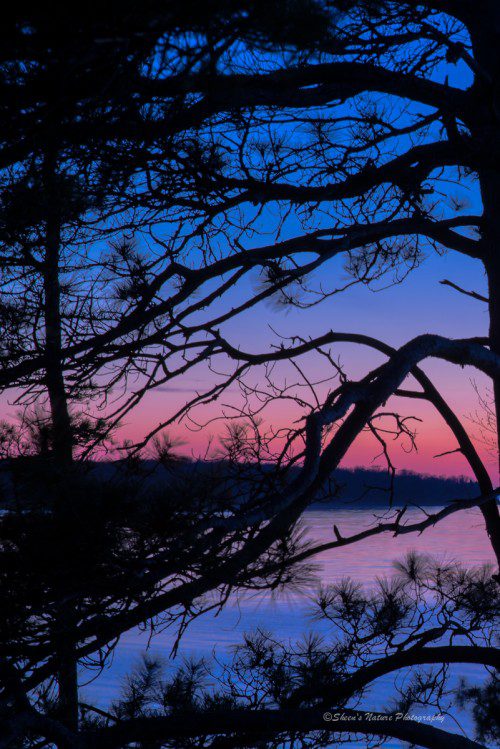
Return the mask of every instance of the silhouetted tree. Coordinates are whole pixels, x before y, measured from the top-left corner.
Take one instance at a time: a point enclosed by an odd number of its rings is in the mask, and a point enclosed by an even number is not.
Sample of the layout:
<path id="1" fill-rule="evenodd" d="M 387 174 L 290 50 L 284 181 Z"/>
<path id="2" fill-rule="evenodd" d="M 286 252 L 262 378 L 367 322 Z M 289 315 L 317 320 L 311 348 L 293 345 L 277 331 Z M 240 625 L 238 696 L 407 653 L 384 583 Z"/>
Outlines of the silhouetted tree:
<path id="1" fill-rule="evenodd" d="M 294 529 L 304 510 L 316 499 L 360 432 L 371 428 L 391 466 L 380 418 L 391 419 L 393 435 L 414 442 L 411 422 L 396 411 L 380 411 L 391 396 L 427 399 L 445 420 L 478 481 L 479 496 L 447 507 L 409 526 L 402 508 L 385 523 L 345 539 L 337 527 L 328 548 L 352 543 L 374 533 L 418 531 L 468 506 L 479 505 L 495 554 L 500 560 L 500 524 L 493 482 L 463 424 L 419 366 L 428 356 L 475 367 L 493 380 L 495 418 L 500 392 L 500 339 L 498 234 L 498 130 L 499 10 L 495 0 L 456 0 L 277 0 L 272 3 L 216 1 L 209 3 L 112 3 L 76 9 L 13 7 L 3 17 L 0 98 L 4 126 L 0 144 L 0 265 L 2 272 L 0 386 L 17 392 L 28 437 L 7 424 L 1 437 L 10 457 L 2 532 L 2 598 L 7 611 L 2 649 L 3 717 L 7 740 L 72 746 L 97 741 L 81 720 L 76 666 L 87 657 L 102 658 L 124 631 L 159 617 L 183 623 L 204 610 L 203 594 L 217 590 L 221 606 L 232 588 L 284 586 L 319 549 L 306 548 Z M 390 273 L 398 280 L 419 263 L 425 247 L 450 248 L 484 262 L 489 297 L 459 289 L 490 308 L 489 337 L 453 341 L 437 335 L 420 336 L 396 350 L 381 341 L 353 333 L 331 331 L 303 340 L 295 338 L 263 352 L 232 342 L 225 324 L 267 298 L 305 308 L 340 290 L 327 262 L 344 255 L 351 283 L 368 283 Z M 189 486 L 187 504 L 173 484 L 145 503 L 140 451 L 156 434 L 197 405 L 215 400 L 236 382 L 244 398 L 223 446 L 231 461 L 213 479 Z M 203 363 L 224 375 L 175 414 L 168 414 L 106 482 L 85 459 L 106 442 L 121 419 L 151 390 Z M 326 359 L 338 383 L 325 397 L 299 368 L 300 384 L 309 387 L 311 403 L 273 378 L 272 365 L 312 352 Z M 330 346 L 345 342 L 364 346 L 388 359 L 357 382 L 351 382 L 329 352 Z M 258 418 L 266 404 L 287 397 L 303 412 L 298 428 L 267 433 Z M 479 185 L 484 210 L 471 215 L 447 186 L 450 180 Z M 126 745 L 135 739 L 118 724 L 116 745 Z M 259 386 L 244 378 L 259 367 L 267 368 Z M 310 275 L 322 267 L 324 284 L 315 289 Z M 240 286 L 252 273 L 260 278 L 258 289 Z M 296 729 L 305 733 L 318 717 L 314 712 Z M 159 455 L 170 462 L 172 445 L 164 442 Z M 264 245 L 255 244 L 263 229 L 273 237 Z M 108 408 L 109 398 L 122 388 L 123 398 Z M 150 740 L 167 746 L 170 738 L 163 733 Z M 178 725 L 163 729 L 179 742 Z M 47 690 L 57 681 L 55 708 Z M 143 737 L 154 723 L 140 723 Z M 275 733 L 284 727 L 276 711 Z M 402 385 L 411 376 L 419 389 Z M 230 296 L 243 287 L 241 302 Z"/>
<path id="2" fill-rule="evenodd" d="M 442 664 L 479 663 L 493 669 L 499 667 L 500 655 L 494 644 L 493 628 L 499 612 L 498 588 L 487 568 L 466 570 L 454 563 L 446 565 L 413 553 L 397 564 L 398 574 L 391 580 L 380 580 L 371 594 L 348 578 L 319 592 L 316 603 L 318 619 L 328 621 L 331 637 L 311 637 L 288 646 L 262 630 L 247 636 L 229 663 L 185 662 L 174 674 L 166 674 L 160 662 L 148 658 L 126 679 L 121 697 L 106 712 L 88 706 L 82 736 L 83 746 L 121 747 L 130 745 L 176 747 L 277 747 L 299 745 L 319 748 L 348 743 L 362 736 L 367 746 L 380 746 L 380 736 L 397 738 L 422 747 L 478 748 L 481 744 L 443 729 L 429 716 L 447 716 L 454 699 L 454 690 L 449 688 L 449 674 Z M 498 739 L 498 723 L 494 714 L 496 683 L 493 676 L 482 689 L 463 689 L 461 699 L 475 700 L 481 735 Z M 374 711 L 363 708 L 373 682 L 382 677 L 411 667 L 412 674 L 395 691 L 384 696 L 385 709 Z M 420 706 L 426 706 L 426 712 L 418 720 Z"/>
<path id="3" fill-rule="evenodd" d="M 187 92 L 176 92 L 162 103 L 148 87 L 168 70 L 175 78 L 213 67 L 229 37 L 270 45 L 283 31 L 264 22 L 263 7 L 222 3 L 201 10 L 197 4 L 164 8 L 162 3 L 90 6 L 71 13 L 65 8 L 40 9 L 34 3 L 7 11 L 2 29 L 2 109 L 0 234 L 3 295 L 0 316 L 2 321 L 1 386 L 20 389 L 22 405 L 48 401 L 44 428 L 38 430 L 41 456 L 50 457 L 50 470 L 43 473 L 57 523 L 63 518 L 59 532 L 75 519 L 68 488 L 73 482 L 73 462 L 78 447 L 89 450 L 106 436 L 100 425 L 83 416 L 82 401 L 96 396 L 101 399 L 133 369 L 147 374 L 148 358 L 136 341 L 145 337 L 150 344 L 160 334 L 157 322 L 168 310 L 157 311 L 157 293 L 173 274 L 159 271 L 157 258 L 143 259 L 127 236 L 146 220 L 151 227 L 151 207 L 144 217 L 141 212 L 144 187 L 154 195 L 149 173 L 152 158 L 157 170 L 186 157 L 205 171 L 209 165 L 194 139 L 185 135 L 205 119 Z M 76 656 L 73 651 L 77 616 L 62 586 L 59 596 L 59 699 L 67 724 L 75 728 L 77 721 Z M 283 38 L 307 44 L 308 31 L 302 32 L 296 16 Z M 311 5 L 310 17 L 318 32 L 317 10 Z M 108 365 L 105 382 L 101 372 Z"/>

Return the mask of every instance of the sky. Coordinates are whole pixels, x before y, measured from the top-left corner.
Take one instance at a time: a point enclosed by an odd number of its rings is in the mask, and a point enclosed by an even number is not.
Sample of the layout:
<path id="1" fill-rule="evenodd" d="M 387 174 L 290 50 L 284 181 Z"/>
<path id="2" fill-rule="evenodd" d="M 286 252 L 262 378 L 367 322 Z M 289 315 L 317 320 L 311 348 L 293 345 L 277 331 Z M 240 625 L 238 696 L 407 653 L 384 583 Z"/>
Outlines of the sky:
<path id="1" fill-rule="evenodd" d="M 251 351 L 263 351 L 279 341 L 278 335 L 318 336 L 330 330 L 370 335 L 396 347 L 422 333 L 435 333 L 450 337 L 467 337 L 487 335 L 488 325 L 487 306 L 439 283 L 442 279 L 448 279 L 467 289 L 488 294 L 481 262 L 452 251 L 439 254 L 429 248 L 427 258 L 400 283 L 376 290 L 358 284 L 306 311 L 265 302 L 226 325 L 225 332 L 233 346 Z M 435 458 L 435 456 L 456 448 L 455 440 L 437 413 L 425 402 L 398 398 L 389 403 L 390 409 L 420 419 L 410 422 L 416 433 L 416 450 L 408 451 L 408 440 L 390 443 L 391 458 L 396 468 L 440 475 L 471 475 L 466 462 L 458 452 Z M 496 458 L 481 441 L 480 428 L 473 422 L 481 409 L 477 394 L 488 396 L 488 380 L 470 368 L 462 368 L 437 360 L 424 362 L 423 368 L 467 427 L 495 480 L 497 475 Z M 135 410 L 126 416 L 117 437 L 135 442 L 185 404 L 196 392 L 203 391 L 215 381 L 215 376 L 204 367 L 188 372 L 186 376 L 149 393 Z M 231 407 L 241 403 L 241 393 L 232 386 L 219 403 L 199 407 L 193 414 L 193 421 L 169 426 L 169 436 L 182 442 L 177 450 L 193 457 L 205 456 L 208 444 L 212 456 L 219 449 L 224 427 L 220 419 L 221 413 L 232 415 Z M 351 379 L 357 379 L 382 362 L 383 358 L 362 347 L 338 345 L 333 349 Z M 343 466 L 384 466 L 384 460 L 379 457 L 380 447 L 371 434 L 364 433 L 356 441 L 343 462 Z M 285 427 L 304 413 L 294 410 L 289 401 L 280 401 L 268 408 L 263 415 L 266 426 Z M 346 279 L 341 257 L 322 266 L 315 279 L 331 286 Z M 321 380 L 332 373 L 322 357 L 309 356 L 301 358 L 300 363 L 310 380 Z M 19 408 L 13 402 L 15 393 L 3 394 L 0 403 L 0 416 L 9 419 L 14 418 Z M 274 372 L 277 383 L 290 382 L 298 376 L 291 368 L 282 366 Z M 249 292 L 248 283 L 244 289 L 235 290 L 233 304 L 243 291 Z M 258 384 L 264 373 L 260 370 L 253 378 L 253 383 Z M 317 388 L 320 395 L 326 395 L 327 385 Z M 200 430 L 194 423 L 207 425 Z M 382 280 L 385 287 L 389 278 Z"/>
<path id="2" fill-rule="evenodd" d="M 442 279 L 449 279 L 466 288 L 487 294 L 483 270 L 479 262 L 454 252 L 448 252 L 441 256 L 431 251 L 420 267 L 412 271 L 403 283 L 375 292 L 360 285 L 327 300 L 310 310 L 278 309 L 271 304 L 265 304 L 233 322 L 226 330 L 232 343 L 248 350 L 265 350 L 270 341 L 278 341 L 273 331 L 286 335 L 318 335 L 329 330 L 363 333 L 397 346 L 422 333 L 435 333 L 451 337 L 469 337 L 487 334 L 488 320 L 486 304 L 469 298 L 439 283 Z M 419 401 L 397 398 L 398 412 L 422 419 L 411 423 L 417 430 L 417 451 L 408 452 L 408 443 L 391 445 L 391 457 L 396 467 L 425 473 L 449 475 L 471 475 L 462 456 L 456 453 L 438 458 L 434 456 L 457 447 L 453 437 L 441 419 L 428 404 Z M 466 425 L 489 466 L 495 473 L 495 459 L 481 443 L 480 429 L 472 422 L 480 408 L 477 392 L 487 395 L 488 381 L 474 370 L 431 359 L 422 366 Z M 179 382 L 150 393 L 135 412 L 124 422 L 123 435 L 135 440 L 212 381 L 213 375 L 205 371 L 198 371 Z M 185 441 L 180 451 L 197 456 L 204 454 L 210 436 L 215 449 L 222 427 L 218 420 L 198 431 L 183 424 L 169 428 L 169 435 Z M 382 357 L 372 355 L 367 349 L 344 345 L 334 347 L 351 378 L 357 378 L 382 361 Z M 363 434 L 352 447 L 343 466 L 384 466 L 384 461 L 375 459 L 380 450 L 372 435 Z M 292 416 L 290 401 L 281 401 L 265 411 L 266 423 L 277 426 L 290 424 Z M 322 379 L 328 371 L 322 358 L 303 357 L 301 364 L 310 379 Z M 200 424 L 220 415 L 222 404 L 212 405 L 194 411 L 195 420 Z M 231 414 L 230 405 L 238 403 L 239 394 L 232 388 L 222 399 L 226 414 Z M 340 265 L 333 262 L 322 268 L 321 273 L 330 278 L 343 274 Z M 276 381 L 292 380 L 290 368 L 275 372 Z"/>
<path id="3" fill-rule="evenodd" d="M 488 335 L 488 306 L 439 283 L 445 278 L 465 288 L 487 295 L 486 279 L 480 262 L 455 252 L 438 253 L 430 248 L 425 259 L 401 284 L 375 291 L 359 284 L 309 310 L 279 309 L 271 304 L 265 304 L 236 319 L 224 329 L 233 345 L 254 351 L 265 350 L 269 343 L 279 341 L 273 331 L 283 335 L 317 336 L 329 330 L 368 334 L 397 347 L 422 333 L 435 333 L 457 338 Z M 398 413 L 417 417 L 419 421 L 410 422 L 417 432 L 416 450 L 408 451 L 408 442 L 391 444 L 391 459 L 397 468 L 439 475 L 472 475 L 463 456 L 456 452 L 439 457 L 434 456 L 456 449 L 456 442 L 438 414 L 426 402 L 397 398 L 390 403 L 392 410 L 396 400 Z M 483 440 L 481 429 L 475 422 L 483 417 L 479 396 L 488 397 L 489 381 L 470 367 L 461 368 L 438 360 L 429 360 L 422 366 L 467 428 L 495 481 L 498 474 L 497 456 Z M 209 372 L 200 371 L 169 387 L 150 393 L 123 429 L 123 434 L 135 441 L 214 378 Z M 211 436 L 216 448 L 221 430 L 221 422 L 217 420 L 197 432 L 183 424 L 169 430 L 171 435 L 185 441 L 180 451 L 196 456 L 204 454 Z M 334 350 L 351 378 L 357 379 L 384 360 L 364 348 L 338 345 Z M 354 444 L 343 462 L 344 466 L 385 466 L 384 460 L 379 458 L 380 448 L 371 434 L 362 434 Z M 450 185 L 450 194 L 464 199 L 464 212 L 481 214 L 481 201 L 476 187 L 464 182 Z M 447 77 L 452 85 L 465 88 L 472 82 L 469 71 L 461 64 L 443 66 L 433 73 L 437 81 Z M 264 413 L 267 423 L 276 427 L 289 425 L 295 416 L 288 401 L 281 401 Z M 346 280 L 341 258 L 322 266 L 316 281 L 323 280 L 330 286 Z M 305 358 L 300 362 L 310 379 L 322 379 L 328 372 L 323 358 Z M 221 403 L 200 408 L 194 415 L 199 424 L 221 416 Z M 230 406 L 238 403 L 239 393 L 229 391 L 221 401 L 229 405 L 223 413 L 232 414 Z M 279 382 L 290 381 L 295 374 L 287 367 L 274 373 Z M 444 211 L 450 195 L 442 194 Z M 387 284 L 387 277 L 379 286 Z"/>
<path id="4" fill-rule="evenodd" d="M 440 284 L 441 280 L 448 279 L 468 289 L 487 294 L 483 270 L 479 262 L 454 252 L 438 254 L 430 248 L 425 259 L 402 283 L 376 290 L 359 284 L 311 309 L 278 308 L 276 304 L 266 303 L 237 318 L 225 327 L 225 332 L 233 346 L 259 352 L 280 341 L 274 331 L 282 335 L 317 336 L 330 330 L 368 334 L 397 347 L 421 333 L 435 333 L 450 337 L 467 337 L 487 334 L 488 320 L 486 304 L 476 301 Z M 453 450 L 456 445 L 446 426 L 429 405 L 421 401 L 397 399 L 397 411 L 404 415 L 417 417 L 411 424 L 417 433 L 416 450 L 408 450 L 408 441 L 391 444 L 391 459 L 396 467 L 425 473 L 449 475 L 471 475 L 463 456 L 455 452 L 436 458 L 437 454 Z M 496 458 L 482 443 L 480 429 L 474 422 L 481 410 L 478 395 L 487 396 L 489 382 L 475 371 L 431 359 L 422 366 L 468 428 L 492 474 L 497 475 Z M 118 438 L 140 441 L 146 433 L 181 407 L 195 394 L 215 382 L 215 375 L 203 367 L 192 371 L 180 381 L 174 381 L 149 393 L 137 408 L 124 419 Z M 241 402 L 239 393 L 232 387 L 218 403 L 199 408 L 193 414 L 193 420 L 169 427 L 169 435 L 183 442 L 180 451 L 195 457 L 204 456 L 210 443 L 212 455 L 218 448 L 223 427 L 218 417 L 235 413 L 231 408 Z M 384 360 L 364 347 L 335 346 L 334 352 L 351 378 L 356 379 Z M 379 447 L 372 435 L 365 433 L 358 438 L 344 461 L 343 466 L 384 466 Z M 287 400 L 273 404 L 264 414 L 265 423 L 274 427 L 287 426 L 299 415 Z M 330 287 L 346 280 L 341 258 L 323 265 L 315 278 L 316 283 L 323 280 Z M 299 361 L 310 380 L 320 380 L 331 373 L 323 358 L 310 356 Z M 0 400 L 0 415 L 12 419 L 18 410 L 13 403 L 14 394 L 6 394 Z M 467 213 L 481 210 L 479 197 L 465 186 L 453 185 L 453 191 L 467 191 Z M 459 67 L 449 69 L 437 75 L 449 74 L 452 85 L 466 86 L 471 80 Z M 297 374 L 289 367 L 276 368 L 274 374 L 277 382 L 291 381 Z M 234 304 L 249 289 L 248 285 L 234 291 Z M 263 374 L 261 369 L 252 382 L 257 385 Z M 321 396 L 327 393 L 327 385 L 317 388 Z M 194 422 L 208 425 L 202 429 L 196 428 Z M 396 410 L 394 398 L 390 410 Z M 384 278 L 381 287 L 389 280 Z"/>

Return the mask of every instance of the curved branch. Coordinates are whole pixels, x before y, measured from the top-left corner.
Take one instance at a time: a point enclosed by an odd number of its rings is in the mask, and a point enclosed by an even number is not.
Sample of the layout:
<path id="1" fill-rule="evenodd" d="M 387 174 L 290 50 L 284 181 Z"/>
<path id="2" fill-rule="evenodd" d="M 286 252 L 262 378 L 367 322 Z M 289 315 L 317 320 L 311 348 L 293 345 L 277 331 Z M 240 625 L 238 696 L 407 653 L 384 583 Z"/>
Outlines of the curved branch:
<path id="1" fill-rule="evenodd" d="M 445 220 L 438 222 L 419 217 L 376 223 L 369 225 L 355 225 L 344 230 L 325 229 L 255 249 L 235 253 L 208 266 L 194 270 L 175 262 L 171 263 L 163 273 L 157 275 L 144 292 L 136 307 L 109 330 L 66 347 L 64 367 L 68 370 L 83 365 L 87 356 L 93 358 L 97 349 L 100 353 L 100 360 L 107 363 L 143 345 L 142 339 L 117 348 L 109 357 L 104 357 L 105 348 L 132 332 L 138 330 L 167 314 L 190 295 L 208 281 L 240 268 L 249 269 L 263 265 L 267 262 L 302 253 L 316 253 L 318 260 L 303 269 L 304 273 L 309 272 L 321 263 L 341 253 L 359 248 L 367 244 L 389 238 L 419 234 L 427 237 L 447 247 L 477 258 L 480 254 L 476 242 L 452 230 L 479 222 L 479 217 L 471 216 Z M 32 356 L 19 363 L 0 370 L 0 388 L 10 387 L 21 379 L 30 376 L 45 366 L 44 356 Z M 151 302 L 164 285 L 176 275 L 184 278 L 184 284 L 178 293 L 151 306 Z M 290 280 L 294 279 L 301 270 L 290 273 Z M 75 361 L 75 357 L 82 357 L 81 361 Z"/>
<path id="2" fill-rule="evenodd" d="M 473 169 L 477 168 L 477 159 L 472 139 L 463 137 L 459 144 L 451 141 L 439 141 L 415 146 L 384 164 L 368 167 L 348 176 L 344 180 L 323 185 L 302 185 L 273 182 L 265 182 L 255 179 L 221 178 L 220 182 L 230 187 L 238 188 L 246 191 L 242 196 L 247 200 L 262 204 L 272 201 L 289 201 L 293 203 L 313 203 L 348 199 L 356 197 L 385 183 L 391 183 L 400 187 L 404 191 L 415 189 L 436 169 L 448 166 L 466 166 Z"/>
<path id="3" fill-rule="evenodd" d="M 467 500 L 463 499 L 452 500 L 450 504 L 438 512 L 427 514 L 423 520 L 408 524 L 401 523 L 407 507 L 406 505 L 398 514 L 396 520 L 392 522 L 382 523 L 350 536 L 343 537 L 338 533 L 336 540 L 311 547 L 297 554 L 289 560 L 290 566 L 323 552 L 355 543 L 380 534 L 390 532 L 395 537 L 412 533 L 421 533 L 428 528 L 434 526 L 442 520 L 457 512 L 475 507 L 480 507 L 490 501 L 497 502 L 500 497 L 500 487 L 490 494 Z"/>
<path id="4" fill-rule="evenodd" d="M 317 709 L 281 710 L 262 709 L 256 710 L 240 709 L 209 712 L 180 712 L 168 717 L 140 718 L 122 722 L 117 725 L 92 732 L 82 738 L 94 749 L 117 749 L 134 741 L 156 741 L 235 733 L 255 738 L 296 731 L 305 732 L 320 731 L 390 737 L 431 749 L 486 749 L 483 745 L 470 739 L 443 730 L 439 728 L 403 718 L 403 714 L 391 714 L 331 708 L 327 713 Z"/>
<path id="5" fill-rule="evenodd" d="M 418 644 L 405 651 L 397 652 L 359 669 L 340 684 L 329 687 L 322 685 L 316 689 L 311 685 L 295 690 L 287 704 L 298 706 L 305 700 L 314 698 L 321 700 L 322 704 L 332 704 L 350 697 L 380 677 L 401 669 L 422 665 L 429 665 L 458 663 L 479 664 L 500 670 L 500 651 L 496 647 L 476 646 L 464 646 L 454 645 L 427 647 Z M 442 631 L 439 627 L 436 632 L 436 637 L 442 635 Z"/>
<path id="6" fill-rule="evenodd" d="M 343 101 L 364 92 L 377 92 L 407 98 L 466 118 L 470 108 L 470 96 L 466 91 L 406 73 L 391 70 L 375 64 L 339 61 L 298 67 L 293 67 L 264 74 L 231 74 L 211 76 L 201 75 L 152 81 L 143 79 L 138 83 L 141 92 L 156 97 L 167 97 L 196 92 L 205 95 L 204 108 L 207 115 L 228 109 L 268 106 L 297 108 L 322 105 L 338 100 Z"/>

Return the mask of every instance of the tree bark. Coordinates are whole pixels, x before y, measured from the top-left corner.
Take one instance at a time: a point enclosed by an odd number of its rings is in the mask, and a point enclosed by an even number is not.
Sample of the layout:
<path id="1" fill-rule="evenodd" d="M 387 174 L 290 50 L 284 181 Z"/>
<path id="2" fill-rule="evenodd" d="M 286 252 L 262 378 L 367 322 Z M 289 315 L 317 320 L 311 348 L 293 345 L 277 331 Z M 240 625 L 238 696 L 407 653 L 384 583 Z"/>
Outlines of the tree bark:
<path id="1" fill-rule="evenodd" d="M 134 741 L 158 743 L 176 739 L 180 747 L 185 740 L 204 736 L 226 734 L 239 735 L 257 742 L 260 738 L 265 744 L 271 734 L 322 731 L 340 734 L 393 737 L 417 746 L 433 749 L 486 749 L 483 745 L 464 736 L 441 729 L 432 724 L 421 723 L 404 717 L 403 713 L 388 714 L 345 709 L 333 707 L 325 712 L 318 708 L 284 709 L 275 710 L 269 709 L 249 710 L 242 709 L 207 712 L 179 712 L 167 717 L 157 716 L 127 720 L 90 733 L 83 740 L 83 745 L 95 749 L 116 749 Z"/>
<path id="2" fill-rule="evenodd" d="M 57 169 L 56 160 L 50 155 L 45 157 L 43 170 L 45 198 L 47 202 L 47 211 L 45 233 L 45 258 L 43 278 L 44 295 L 45 351 L 45 368 L 46 384 L 50 407 L 53 467 L 59 478 L 70 467 L 73 459 L 72 429 L 63 371 L 63 358 L 61 310 L 60 263 L 61 231 L 61 220 L 59 211 L 56 181 Z M 58 673 L 59 702 L 58 711 L 61 720 L 68 729 L 78 730 L 78 663 L 75 653 L 76 643 L 71 635 L 76 625 L 73 604 L 66 599 L 63 590 L 63 600 L 56 623 L 59 666 Z M 62 501 L 57 504 L 56 512 L 65 514 L 68 510 Z"/>
<path id="3" fill-rule="evenodd" d="M 54 184 L 54 168 L 52 160 L 48 158 L 44 167 L 45 187 L 48 213 L 46 222 L 44 278 L 45 361 L 46 383 L 50 403 L 53 449 L 54 458 L 63 465 L 71 464 L 73 455 L 72 446 L 71 423 L 63 372 L 63 361 L 60 298 L 61 294 L 60 283 L 60 259 L 61 223 L 56 204 L 57 197 Z"/>
<path id="4" fill-rule="evenodd" d="M 483 208 L 481 253 L 487 275 L 489 294 L 489 337 L 491 350 L 500 355 L 500 147 L 500 4 L 495 0 L 487 0 L 483 12 L 470 14 L 469 27 L 477 68 L 474 88 L 479 104 L 473 118 L 472 133 L 481 155 L 481 167 L 478 171 Z M 500 520 L 497 503 L 493 500 L 482 508 L 491 542 L 497 554 L 500 549 Z M 497 428 L 497 452 L 500 445 L 500 377 L 495 375 L 492 379 Z M 500 454 L 497 454 L 497 466 L 500 477 Z"/>
<path id="5" fill-rule="evenodd" d="M 485 227 L 484 231 L 485 257 L 485 267 L 487 275 L 489 292 L 489 329 L 490 347 L 495 353 L 500 354 L 500 175 L 488 173 L 481 176 L 481 186 L 484 208 Z M 493 388 L 497 420 L 497 438 L 500 438 L 500 378 L 496 376 L 493 380 Z"/>
<path id="6" fill-rule="evenodd" d="M 490 349 L 500 356 L 500 207 L 500 175 L 482 175 L 481 185 L 484 206 L 485 228 L 485 267 L 487 275 L 489 291 L 489 331 Z M 493 500 L 484 505 L 482 509 L 491 543 L 497 555 L 500 550 L 500 519 L 497 501 Z M 496 375 L 493 379 L 493 389 L 496 419 L 497 434 L 497 462 L 498 474 L 500 477 L 500 457 L 498 450 L 500 443 L 500 377 Z"/>

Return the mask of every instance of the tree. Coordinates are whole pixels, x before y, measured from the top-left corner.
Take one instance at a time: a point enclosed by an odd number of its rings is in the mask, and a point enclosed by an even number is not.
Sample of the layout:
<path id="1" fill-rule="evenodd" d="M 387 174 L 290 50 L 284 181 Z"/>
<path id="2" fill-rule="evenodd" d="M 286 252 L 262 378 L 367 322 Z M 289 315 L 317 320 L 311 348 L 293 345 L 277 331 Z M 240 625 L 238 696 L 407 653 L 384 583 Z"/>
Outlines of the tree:
<path id="1" fill-rule="evenodd" d="M 158 740 L 162 746 L 218 746 L 282 746 L 300 739 L 308 746 L 320 748 L 351 741 L 353 734 L 365 736 L 368 745 L 382 722 L 381 735 L 411 741 L 420 746 L 478 747 L 477 742 L 413 721 L 408 717 L 419 703 L 435 709 L 435 716 L 446 712 L 447 696 L 445 663 L 480 661 L 498 669 L 499 655 L 491 640 L 491 626 L 498 615 L 498 588 L 487 569 L 468 571 L 455 564 L 443 565 L 422 556 L 410 554 L 398 565 L 400 574 L 390 581 L 380 580 L 375 591 L 367 595 L 361 586 L 348 579 L 320 591 L 317 602 L 318 618 L 329 620 L 335 640 L 311 637 L 293 645 L 285 645 L 262 631 L 245 638 L 230 663 L 214 674 L 205 662 L 186 664 L 169 678 L 162 677 L 161 665 L 149 658 L 128 679 L 123 695 L 112 707 L 111 714 L 97 717 L 98 726 L 89 724 L 89 735 L 97 746 L 121 746 L 124 739 Z M 399 689 L 392 714 L 352 709 L 353 696 L 360 701 L 366 688 L 377 678 L 408 666 L 426 666 Z M 473 695 L 489 715 L 492 741 L 498 739 L 498 722 L 493 718 L 494 703 L 483 700 L 484 691 Z M 469 644 L 460 646 L 450 644 L 466 632 Z M 430 629 L 428 616 L 436 615 L 437 627 Z M 433 645 L 444 638 L 450 645 Z"/>
<path id="2" fill-rule="evenodd" d="M 445 419 L 476 477 L 481 495 L 477 498 L 495 553 L 500 558 L 500 529 L 494 486 L 466 430 L 418 364 L 430 356 L 476 367 L 492 379 L 497 402 L 500 373 L 496 197 L 498 193 L 498 11 L 493 0 L 485 1 L 480 15 L 468 0 L 451 4 L 440 0 L 394 2 L 214 3 L 201 12 L 197 4 L 137 7 L 135 3 L 81 12 L 75 21 L 64 15 L 14 9 L 6 20 L 1 107 L 11 123 L 1 145 L 3 195 L 1 208 L 4 340 L 0 376 L 3 388 L 20 388 L 25 405 L 47 399 L 50 409 L 46 427 L 43 504 L 51 504 L 69 539 L 79 538 L 78 512 L 89 488 L 73 461 L 90 453 L 149 389 L 162 385 L 201 363 L 230 362 L 232 370 L 180 412 L 162 421 L 158 431 L 199 403 L 216 398 L 236 381 L 252 396 L 243 378 L 253 367 L 296 358 L 346 340 L 386 355 L 388 362 L 353 384 L 340 372 L 340 386 L 305 410 L 304 426 L 289 432 L 276 454 L 274 435 L 262 435 L 252 403 L 245 409 L 253 432 L 232 431 L 227 446 L 235 455 L 275 461 L 273 472 L 233 464 L 231 479 L 250 487 L 248 502 L 234 505 L 231 492 L 202 500 L 174 538 L 150 539 L 151 525 L 136 527 L 137 503 L 124 519 L 111 512 L 102 543 L 103 550 L 130 525 L 143 544 L 135 560 L 138 591 L 131 594 L 126 545 L 119 546 L 117 579 L 109 574 L 109 600 L 89 588 L 90 575 L 75 596 L 85 607 L 66 606 L 68 588 L 54 589 L 52 568 L 47 583 L 56 599 L 49 621 L 57 623 L 58 640 L 18 642 L 9 631 L 5 652 L 9 708 L 17 678 L 22 694 L 58 674 L 62 722 L 52 726 L 62 744 L 73 741 L 78 721 L 76 662 L 113 642 L 127 628 L 179 608 L 191 615 L 204 592 L 218 589 L 222 599 L 233 586 L 275 585 L 287 580 L 293 565 L 315 552 L 301 549 L 292 535 L 296 521 L 325 484 L 363 427 L 371 428 L 384 441 L 377 422 L 380 407 L 392 396 L 427 398 Z M 419 262 L 423 243 L 456 250 L 483 261 L 489 284 L 490 335 L 485 339 L 451 341 L 435 335 L 420 336 L 397 350 L 365 336 L 333 331 L 257 353 L 236 347 L 225 333 L 224 323 L 267 298 L 276 297 L 286 304 L 313 304 L 336 290 L 336 284 L 316 290 L 309 285 L 310 273 L 345 254 L 353 282 L 368 282 L 396 268 L 405 272 Z M 483 214 L 452 213 L 433 198 L 450 177 L 479 183 Z M 70 403 L 97 396 L 105 406 L 110 392 L 140 374 L 142 381 L 93 433 L 82 409 L 71 411 Z M 229 293 L 257 268 L 263 285 L 234 306 Z M 21 575 L 19 538 L 26 538 L 23 519 L 7 517 Z M 254 246 L 261 228 L 270 229 L 271 205 L 279 210 L 270 243 Z M 398 513 L 388 528 L 373 527 L 372 532 L 408 532 Z M 471 80 L 454 86 L 449 80 L 457 64 Z M 410 435 L 407 424 L 394 412 L 397 432 Z M 32 613 L 43 620 L 47 601 L 40 600 Z M 421 390 L 406 390 L 402 384 L 411 375 Z M 268 398 L 284 396 L 269 379 Z M 353 542 L 338 534 L 329 546 Z M 140 236 L 151 239 L 148 253 L 139 243 Z M 447 507 L 440 517 L 469 505 Z M 147 586 L 142 576 L 153 565 Z"/>
<path id="3" fill-rule="evenodd" d="M 172 270 L 158 272 L 158 259 L 142 260 L 125 234 L 151 219 L 149 214 L 138 216 L 151 159 L 163 168 L 167 161 L 192 152 L 204 169 L 203 157 L 187 137 L 176 145 L 176 135 L 196 126 L 205 116 L 174 97 L 163 106 L 146 90 L 152 78 L 159 77 L 165 67 L 187 75 L 191 67 L 203 69 L 217 53 L 206 27 L 221 24 L 218 34 L 223 38 L 231 21 L 239 18 L 240 30 L 235 25 L 230 33 L 266 42 L 274 31 L 263 27 L 261 7 L 248 12 L 245 4 L 227 9 L 224 2 L 198 14 L 194 6 L 165 9 L 153 2 L 148 10 L 133 4 L 81 10 L 76 17 L 57 7 L 47 13 L 30 4 L 6 14 L 3 36 L 2 112 L 9 124 L 4 131 L 1 152 L 2 307 L 1 316 L 4 332 L 1 357 L 1 386 L 20 389 L 19 402 L 26 407 L 47 401 L 42 448 L 50 462 L 50 474 L 44 469 L 43 480 L 47 484 L 45 502 L 69 533 L 74 511 L 68 498 L 78 449 L 101 446 L 110 429 L 87 414 L 81 402 L 96 395 L 105 401 L 111 389 L 133 372 L 147 373 L 149 356 L 137 339 L 150 344 L 164 332 L 161 321 L 169 305 L 157 310 L 157 293 L 172 276 Z M 75 728 L 78 718 L 75 638 L 72 632 L 77 617 L 64 590 L 58 592 L 59 692 L 67 724 Z M 192 50 L 182 37 L 204 33 L 206 39 Z M 176 40 L 187 48 L 175 54 Z M 162 50 L 168 55 L 156 72 Z M 111 249 L 102 246 L 103 239 L 111 241 Z M 292 20 L 290 34 L 299 28 Z"/>

